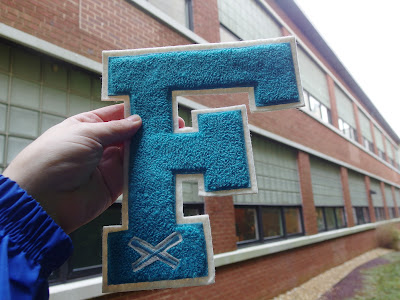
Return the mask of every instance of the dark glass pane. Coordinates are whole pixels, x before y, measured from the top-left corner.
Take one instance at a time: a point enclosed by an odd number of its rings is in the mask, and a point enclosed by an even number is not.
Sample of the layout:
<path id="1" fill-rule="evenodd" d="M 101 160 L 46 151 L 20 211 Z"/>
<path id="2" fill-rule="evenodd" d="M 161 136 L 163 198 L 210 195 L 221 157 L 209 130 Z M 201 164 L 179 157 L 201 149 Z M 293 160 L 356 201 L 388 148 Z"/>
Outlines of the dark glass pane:
<path id="1" fill-rule="evenodd" d="M 344 208 L 336 208 L 335 211 L 336 212 L 337 228 L 342 228 L 346 226 L 346 224 Z"/>
<path id="2" fill-rule="evenodd" d="M 264 236 L 265 238 L 270 237 L 282 236 L 283 234 L 282 222 L 281 217 L 280 209 L 278 208 L 271 208 L 263 207 L 262 210 L 262 221 Z"/>
<path id="3" fill-rule="evenodd" d="M 393 207 L 389 207 L 388 211 L 389 209 L 389 217 L 390 219 L 395 218 L 395 208 Z"/>
<path id="4" fill-rule="evenodd" d="M 355 219 L 357 225 L 358 224 L 364 224 L 366 223 L 364 213 L 364 208 L 360 207 L 355 207 L 354 210 L 355 210 L 356 220 Z"/>
<path id="5" fill-rule="evenodd" d="M 252 240 L 258 239 L 257 220 L 256 208 L 235 208 L 235 217 L 236 229 L 237 241 L 241 241 Z"/>
<path id="6" fill-rule="evenodd" d="M 371 221 L 370 216 L 369 209 L 368 207 L 364 207 L 363 210 L 364 220 L 365 218 L 366 223 L 372 222 Z"/>
<path id="7" fill-rule="evenodd" d="M 377 207 L 376 209 L 375 207 L 376 220 L 379 221 L 385 220 L 384 208 L 382 207 Z"/>
<path id="8" fill-rule="evenodd" d="M 326 229 L 325 226 L 323 211 L 323 208 L 316 208 L 317 216 L 318 231 L 324 231 Z"/>
<path id="9" fill-rule="evenodd" d="M 292 234 L 301 233 L 302 231 L 301 220 L 300 209 L 296 208 L 284 208 L 286 232 L 288 235 Z"/>
<path id="10" fill-rule="evenodd" d="M 335 215 L 335 209 L 333 208 L 325 208 L 325 213 L 327 228 L 327 230 L 331 230 L 336 228 Z"/>
<path id="11" fill-rule="evenodd" d="M 191 216 L 202 215 L 204 211 L 203 206 L 202 204 L 196 205 L 195 203 L 194 205 L 188 204 L 184 204 L 183 206 L 183 210 L 184 216 Z"/>
<path id="12" fill-rule="evenodd" d="M 101 259 L 102 255 L 102 226 L 115 225 L 121 224 L 121 204 L 114 204 L 97 218 L 70 234 L 74 247 L 74 251 L 71 260 L 73 269 L 86 268 L 101 265 L 102 261 Z"/>

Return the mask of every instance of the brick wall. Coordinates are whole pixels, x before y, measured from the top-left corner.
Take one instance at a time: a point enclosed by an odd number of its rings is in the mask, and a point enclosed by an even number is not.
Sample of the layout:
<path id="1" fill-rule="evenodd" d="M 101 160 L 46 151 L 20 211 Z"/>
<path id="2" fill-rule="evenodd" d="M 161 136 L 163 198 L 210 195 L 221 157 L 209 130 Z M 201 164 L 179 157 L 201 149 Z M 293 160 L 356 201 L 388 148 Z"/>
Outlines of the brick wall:
<path id="1" fill-rule="evenodd" d="M 269 299 L 301 284 L 329 268 L 333 267 L 376 247 L 375 230 L 371 230 L 353 235 L 287 251 L 217 268 L 216 273 L 216 283 L 208 286 L 183 288 L 168 290 L 131 292 L 108 295 L 98 298 L 119 300 L 132 299 L 161 299 L 165 300 L 172 299 L 185 299 L 196 300 L 205 299 L 212 300 L 229 299 L 236 300 Z"/>
<path id="2" fill-rule="evenodd" d="M 23 5 L 19 5 L 17 0 L 2 0 L 0 4 L 0 14 L 1 22 L 70 50 L 98 61 L 101 61 L 101 51 L 105 49 L 137 48 L 185 44 L 191 43 L 181 35 L 145 13 L 128 1 L 122 0 L 99 1 L 91 0 L 49 1 L 25 1 Z M 381 163 L 319 123 L 298 110 L 272 112 L 265 114 L 249 114 L 249 121 L 255 125 L 360 168 L 394 182 L 400 183 L 400 175 Z M 217 4 L 215 0 L 193 1 L 195 16 L 195 31 L 211 41 L 217 41 L 219 37 L 219 29 Z M 211 107 L 248 103 L 246 95 L 228 95 L 217 100 L 212 96 L 200 98 L 204 104 Z M 271 4 L 280 12 L 271 0 Z M 210 28 L 206 28 L 205 24 L 209 24 Z M 290 20 L 283 18 L 290 24 Z M 298 126 L 300 121 L 303 126 Z"/>
<path id="3" fill-rule="evenodd" d="M 190 44 L 188 40 L 178 33 L 134 6 L 130 1 L 120 0 L 99 1 L 93 0 L 72 0 L 68 1 L 56 0 L 26 0 L 22 6 L 19 0 L 2 0 L 0 4 L 0 16 L 1 22 L 42 39 L 100 62 L 101 60 L 101 51 L 108 49 L 126 49 L 163 46 Z"/>
<path id="4" fill-rule="evenodd" d="M 219 28 L 218 5 L 217 0 L 193 0 L 193 18 L 194 32 L 206 40 L 213 43 L 220 42 Z"/>
<path id="5" fill-rule="evenodd" d="M 186 44 L 191 43 L 185 37 L 144 12 L 129 1 L 123 0 L 98 1 L 94 0 L 72 0 L 68 1 L 54 0 L 26 0 L 22 6 L 19 0 L 1 0 L 0 5 L 0 14 L 1 22 L 64 48 L 75 52 L 97 61 L 101 61 L 101 50 L 108 49 L 137 48 Z M 137 299 L 219 299 L 223 298 L 240 299 L 256 299 L 274 296 L 303 282 L 328 268 L 341 263 L 376 246 L 373 231 L 369 231 L 347 237 L 223 267 L 217 269 L 217 283 L 211 286 L 149 292 L 125 293 L 104 296 L 103 298 L 126 299 L 133 297 Z M 377 175 L 388 180 L 400 183 L 400 175 L 300 110 L 287 110 L 260 114 L 248 114 L 250 123 L 271 132 Z M 217 199 L 205 198 L 205 210 L 210 216 L 215 253 L 236 250 L 234 211 L 232 197 L 223 197 Z M 219 28 L 217 0 L 193 0 L 194 18 L 194 32 L 211 42 L 219 42 Z M 298 159 L 305 228 L 307 234 L 317 234 L 315 209 L 312 199 L 312 190 L 309 166 L 309 155 L 299 150 Z M 248 103 L 247 94 L 228 94 L 219 96 L 194 96 L 190 98 L 210 107 L 227 106 Z M 326 62 L 279 9 L 272 0 L 267 0 L 315 53 L 321 61 Z M 369 197 L 371 220 L 375 221 L 371 198 Z M 366 177 L 367 191 L 369 196 L 369 178 Z M 338 77 L 334 70 L 328 66 L 331 72 Z M 346 209 L 350 212 L 350 206 L 347 202 Z"/>
<path id="6" fill-rule="evenodd" d="M 342 167 L 340 169 L 341 176 L 341 180 L 343 191 L 343 197 L 346 215 L 347 222 L 347 226 L 350 227 L 354 226 L 354 220 L 352 206 L 350 194 L 348 178 L 348 172 L 346 168 Z"/>
<path id="7" fill-rule="evenodd" d="M 298 143 L 359 168 L 388 180 L 400 184 L 400 175 L 396 172 L 350 142 L 331 129 L 324 126 L 318 121 L 300 110 L 296 109 L 275 111 L 264 113 L 252 113 L 248 110 L 249 123 Z M 229 106 L 243 104 L 248 105 L 248 95 L 244 93 L 239 94 L 211 95 L 206 96 L 191 96 L 190 98 L 206 106 L 211 107 Z"/>
<path id="8" fill-rule="evenodd" d="M 316 212 L 314 203 L 311 176 L 311 171 L 309 155 L 299 150 L 297 159 L 301 194 L 305 232 L 308 235 L 314 234 L 318 233 L 317 220 Z"/>
<path id="9" fill-rule="evenodd" d="M 213 244 L 214 254 L 226 252 L 236 250 L 236 239 L 235 218 L 234 211 L 233 200 L 232 196 L 226 196 L 224 197 L 205 197 L 205 213 L 209 215 Z"/>

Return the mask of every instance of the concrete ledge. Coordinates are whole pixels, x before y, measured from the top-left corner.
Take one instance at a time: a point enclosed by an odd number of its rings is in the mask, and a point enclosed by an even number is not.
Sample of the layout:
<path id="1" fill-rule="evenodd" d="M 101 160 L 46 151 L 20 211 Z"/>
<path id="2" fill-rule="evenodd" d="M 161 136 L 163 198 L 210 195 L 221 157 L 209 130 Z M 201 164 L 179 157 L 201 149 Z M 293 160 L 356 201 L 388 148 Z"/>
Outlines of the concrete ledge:
<path id="1" fill-rule="evenodd" d="M 97 73 L 101 74 L 102 70 L 102 64 L 98 62 L 88 58 L 84 56 L 63 48 L 44 40 L 14 28 L 0 22 L 0 36 L 43 53 L 56 58 L 60 59 L 64 61 L 91 71 Z"/>

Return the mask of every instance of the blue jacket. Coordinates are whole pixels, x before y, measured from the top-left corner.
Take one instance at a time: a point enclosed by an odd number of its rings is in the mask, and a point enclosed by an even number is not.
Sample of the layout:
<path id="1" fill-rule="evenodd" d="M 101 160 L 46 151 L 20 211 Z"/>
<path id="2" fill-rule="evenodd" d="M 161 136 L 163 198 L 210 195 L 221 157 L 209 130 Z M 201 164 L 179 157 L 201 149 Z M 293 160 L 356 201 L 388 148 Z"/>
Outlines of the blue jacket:
<path id="1" fill-rule="evenodd" d="M 0 299 L 45 299 L 49 298 L 47 277 L 64 263 L 72 253 L 72 242 L 68 236 L 46 213 L 39 204 L 13 181 L 0 174 Z"/>

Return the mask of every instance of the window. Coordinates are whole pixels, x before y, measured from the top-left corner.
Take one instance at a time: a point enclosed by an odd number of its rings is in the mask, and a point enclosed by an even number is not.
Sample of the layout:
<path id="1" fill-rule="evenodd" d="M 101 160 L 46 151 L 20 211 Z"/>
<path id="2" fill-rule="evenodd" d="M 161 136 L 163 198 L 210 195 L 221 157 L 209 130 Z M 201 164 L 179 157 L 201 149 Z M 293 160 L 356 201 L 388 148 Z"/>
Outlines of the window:
<path id="1" fill-rule="evenodd" d="M 364 147 L 370 151 L 370 152 L 374 153 L 374 148 L 373 143 L 364 136 L 363 137 L 363 143 Z"/>
<path id="2" fill-rule="evenodd" d="M 163 0 L 146 0 L 150 3 L 159 9 L 179 23 L 183 25 L 193 31 L 193 19 L 192 0 L 171 0 L 167 1 Z"/>
<path id="3" fill-rule="evenodd" d="M 222 24 L 220 24 L 220 38 L 221 42 L 229 42 L 238 41 L 243 40 L 231 31 L 225 26 Z"/>
<path id="4" fill-rule="evenodd" d="M 337 229 L 346 227 L 346 221 L 344 209 L 343 207 L 318 207 L 316 208 L 317 216 L 317 220 L 318 230 L 321 231 L 325 231 Z"/>
<path id="5" fill-rule="evenodd" d="M 340 118 L 338 119 L 339 125 L 339 130 L 347 137 L 352 140 L 357 141 L 357 133 L 356 129 L 351 126 L 346 122 Z"/>
<path id="6" fill-rule="evenodd" d="M 204 204 L 197 203 L 191 204 L 193 203 L 184 203 L 183 206 L 183 213 L 185 217 L 188 216 L 204 215 Z"/>
<path id="7" fill-rule="evenodd" d="M 382 158 L 382 159 L 386 161 L 386 154 L 382 150 L 378 148 L 378 156 Z"/>
<path id="8" fill-rule="evenodd" d="M 301 211 L 301 207 L 286 207 L 264 206 L 235 206 L 235 217 L 237 241 L 240 244 L 252 242 L 261 242 L 285 238 L 301 235 L 303 234 L 303 227 Z"/>
<path id="9" fill-rule="evenodd" d="M 248 207 L 235 207 L 235 215 L 236 233 L 238 242 L 247 241 L 254 241 L 259 239 L 258 226 L 257 209 Z"/>
<path id="10" fill-rule="evenodd" d="M 386 219 L 385 214 L 384 207 L 375 207 L 375 211 L 376 221 L 382 221 Z"/>
<path id="11" fill-rule="evenodd" d="M 355 223 L 358 225 L 369 223 L 370 223 L 370 219 L 369 208 L 367 207 L 353 207 L 353 212 Z"/>
<path id="12" fill-rule="evenodd" d="M 112 104 L 113 103 L 101 102 L 101 84 L 98 74 L 93 74 L 31 50 L 0 39 L 0 89 L 0 172 L 4 169 L 20 151 L 46 130 L 74 114 Z"/>
<path id="13" fill-rule="evenodd" d="M 389 214 L 389 218 L 392 219 L 396 217 L 396 208 L 394 207 L 390 207 L 388 208 Z"/>
<path id="14" fill-rule="evenodd" d="M 303 90 L 304 98 L 306 106 L 311 112 L 313 115 L 320 119 L 325 123 L 330 124 L 332 124 L 331 116 L 331 112 L 329 108 L 319 101 L 309 93 L 307 91 Z"/>
<path id="15" fill-rule="evenodd" d="M 121 203 L 115 203 L 102 214 L 95 219 L 70 234 L 74 247 L 74 253 L 62 267 L 54 272 L 49 279 L 49 283 L 64 282 L 70 279 L 97 274 L 101 274 L 102 256 L 102 230 L 103 226 L 112 225 L 121 225 Z"/>

